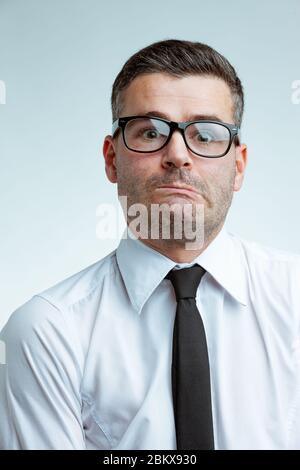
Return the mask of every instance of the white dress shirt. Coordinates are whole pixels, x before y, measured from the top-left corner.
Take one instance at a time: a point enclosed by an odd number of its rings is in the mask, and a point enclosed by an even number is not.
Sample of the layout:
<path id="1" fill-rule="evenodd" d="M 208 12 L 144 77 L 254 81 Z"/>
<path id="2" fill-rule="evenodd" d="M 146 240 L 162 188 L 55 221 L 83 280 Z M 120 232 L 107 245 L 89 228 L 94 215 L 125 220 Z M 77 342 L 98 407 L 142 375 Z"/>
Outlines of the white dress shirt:
<path id="1" fill-rule="evenodd" d="M 13 313 L 0 336 L 6 345 L 7 365 L 0 365 L 0 449 L 176 449 L 171 379 L 172 342 L 176 303 L 173 287 L 164 277 L 175 266 L 175 262 L 130 236 L 121 240 L 117 249 L 99 261 L 33 297 Z M 300 449 L 300 256 L 249 241 L 231 233 L 224 226 L 215 239 L 193 263 L 182 263 L 179 268 L 198 263 L 207 270 L 197 290 L 196 302 L 204 322 L 207 338 L 211 372 L 213 418 L 216 449 Z"/>

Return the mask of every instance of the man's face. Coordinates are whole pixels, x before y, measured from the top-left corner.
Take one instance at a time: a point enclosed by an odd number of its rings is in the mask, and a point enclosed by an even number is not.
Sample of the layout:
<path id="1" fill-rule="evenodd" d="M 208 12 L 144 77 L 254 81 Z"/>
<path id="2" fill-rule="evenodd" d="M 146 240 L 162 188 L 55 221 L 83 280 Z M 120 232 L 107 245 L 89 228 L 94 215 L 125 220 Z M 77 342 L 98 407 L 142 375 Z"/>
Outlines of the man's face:
<path id="1" fill-rule="evenodd" d="M 246 161 L 246 146 L 242 145 L 235 147 L 233 143 L 225 157 L 215 158 L 206 158 L 195 155 L 186 146 L 182 136 L 177 129 L 173 134 L 167 146 L 158 151 L 148 154 L 134 152 L 127 149 L 119 132 L 116 137 L 106 136 L 103 147 L 107 176 L 111 182 L 117 182 L 119 196 L 127 196 L 128 207 L 136 203 L 144 204 L 148 208 L 153 204 L 204 204 L 204 235 L 207 240 L 222 227 L 232 200 L 233 192 L 241 188 Z M 196 114 L 214 116 L 224 122 L 234 124 L 232 99 L 229 88 L 223 80 L 208 76 L 190 76 L 182 78 L 176 78 L 160 73 L 138 76 L 125 91 L 121 116 L 142 115 L 151 112 L 152 116 L 162 117 L 175 121 L 191 121 Z M 184 194 L 160 186 L 175 183 L 189 185 L 193 190 Z"/>

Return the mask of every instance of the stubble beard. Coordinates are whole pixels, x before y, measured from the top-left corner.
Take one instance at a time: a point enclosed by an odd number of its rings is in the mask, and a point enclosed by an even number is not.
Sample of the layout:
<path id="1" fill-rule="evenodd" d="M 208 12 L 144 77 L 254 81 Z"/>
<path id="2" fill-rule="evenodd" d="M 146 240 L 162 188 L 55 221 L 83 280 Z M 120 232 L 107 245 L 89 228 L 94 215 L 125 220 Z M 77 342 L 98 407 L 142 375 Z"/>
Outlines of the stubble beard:
<path id="1" fill-rule="evenodd" d="M 145 181 L 141 175 L 140 177 L 136 175 L 132 178 L 125 177 L 118 180 L 118 190 L 119 196 L 127 196 L 127 209 L 139 203 L 144 206 L 147 220 L 144 229 L 135 232 L 137 238 L 153 240 L 153 232 L 155 235 L 155 243 L 163 247 L 167 248 L 171 246 L 175 248 L 182 248 L 194 240 L 190 238 L 191 233 L 197 233 L 200 229 L 202 232 L 202 246 L 207 244 L 218 232 L 223 225 L 232 202 L 235 172 L 233 167 L 227 179 L 227 184 L 217 184 L 213 187 L 208 188 L 206 184 L 194 180 L 192 181 L 185 175 L 183 178 L 165 177 L 163 181 L 155 176 Z M 176 181 L 181 181 L 194 187 L 202 195 L 201 202 L 196 201 L 183 198 L 183 202 L 179 204 L 173 204 L 155 202 L 151 199 L 154 189 L 163 184 L 167 184 Z M 135 219 L 136 215 L 131 215 L 127 212 L 124 216 L 128 226 L 131 227 Z M 160 209 L 167 204 L 169 207 L 169 217 L 163 217 Z M 189 226 L 188 237 L 186 234 L 185 227 Z M 160 217 L 153 216 L 154 213 L 160 212 Z M 185 212 L 187 206 L 190 206 L 189 211 Z"/>

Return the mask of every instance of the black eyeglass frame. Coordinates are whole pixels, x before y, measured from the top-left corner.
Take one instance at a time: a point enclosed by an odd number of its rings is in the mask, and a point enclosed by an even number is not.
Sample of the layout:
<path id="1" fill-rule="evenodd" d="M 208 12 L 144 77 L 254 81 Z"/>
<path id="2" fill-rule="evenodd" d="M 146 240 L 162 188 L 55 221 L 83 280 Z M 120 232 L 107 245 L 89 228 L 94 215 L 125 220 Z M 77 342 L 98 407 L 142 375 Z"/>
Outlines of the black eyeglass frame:
<path id="1" fill-rule="evenodd" d="M 112 125 L 112 137 L 114 138 L 116 131 L 121 127 L 123 140 L 126 147 L 131 151 L 139 153 L 152 153 L 156 152 L 160 150 L 167 145 L 171 138 L 173 134 L 174 130 L 180 130 L 187 148 L 192 152 L 197 155 L 206 158 L 219 158 L 225 156 L 228 152 L 235 137 L 238 146 L 240 141 L 239 136 L 239 127 L 233 124 L 226 123 L 222 121 L 208 120 L 196 120 L 192 121 L 180 122 L 170 121 L 159 117 L 153 116 L 149 116 L 135 115 L 131 116 L 121 117 L 115 120 Z M 221 125 L 226 128 L 230 132 L 230 137 L 226 151 L 222 154 L 217 156 L 209 156 L 200 154 L 191 149 L 186 140 L 184 131 L 188 126 L 197 122 L 204 123 L 213 123 Z M 159 148 L 155 150 L 146 151 L 142 151 L 131 149 L 127 144 L 125 137 L 125 127 L 129 121 L 137 118 L 154 119 L 161 121 L 165 123 L 169 126 L 170 132 L 164 144 Z"/>

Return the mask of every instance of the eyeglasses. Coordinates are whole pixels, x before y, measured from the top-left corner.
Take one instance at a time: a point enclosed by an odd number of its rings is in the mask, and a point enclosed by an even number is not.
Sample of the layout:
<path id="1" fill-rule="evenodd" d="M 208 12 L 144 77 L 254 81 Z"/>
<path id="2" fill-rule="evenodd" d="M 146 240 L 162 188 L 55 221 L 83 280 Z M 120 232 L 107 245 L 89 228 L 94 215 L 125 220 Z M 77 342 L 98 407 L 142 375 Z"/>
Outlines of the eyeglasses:
<path id="1" fill-rule="evenodd" d="M 113 123 L 112 128 L 112 134 L 113 138 L 118 129 L 121 128 L 125 146 L 132 151 L 142 153 L 149 153 L 158 151 L 168 144 L 173 134 L 174 130 L 178 129 L 181 133 L 187 147 L 194 153 L 199 156 L 210 158 L 218 158 L 227 154 L 235 137 L 235 143 L 239 144 L 239 128 L 235 125 L 217 121 L 209 120 L 203 120 L 183 122 L 176 122 L 150 116 L 128 116 L 116 119 Z"/>

